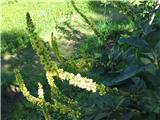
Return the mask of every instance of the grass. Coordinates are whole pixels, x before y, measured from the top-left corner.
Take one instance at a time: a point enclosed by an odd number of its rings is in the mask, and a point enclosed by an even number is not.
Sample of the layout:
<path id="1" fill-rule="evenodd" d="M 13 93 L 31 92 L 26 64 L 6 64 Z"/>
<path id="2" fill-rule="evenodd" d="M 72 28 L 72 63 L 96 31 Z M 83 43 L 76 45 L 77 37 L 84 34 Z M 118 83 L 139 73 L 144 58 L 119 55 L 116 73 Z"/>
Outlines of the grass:
<path id="1" fill-rule="evenodd" d="M 54 24 L 54 19 L 56 19 L 60 18 L 69 11 L 65 11 L 66 8 L 67 10 L 67 6 L 66 2 L 53 2 L 49 3 L 45 2 L 37 2 L 39 1 L 31 2 L 23 1 L 12 4 L 2 4 L 2 11 L 3 9 L 2 16 L 3 18 L 2 31 L 7 31 L 13 29 L 18 29 L 25 30 L 26 26 L 26 19 L 25 21 L 26 12 L 29 12 L 31 15 L 34 21 L 37 25 L 36 24 L 37 29 L 43 32 L 51 32 L 53 29 L 55 22 Z"/>
<path id="2" fill-rule="evenodd" d="M 67 3 L 67 0 L 62 1 L 56 0 L 52 2 L 48 0 L 48 2 L 38 1 L 36 0 L 32 2 L 29 0 L 26 1 L 22 0 L 17 0 L 17 2 L 12 0 L 9 0 L 2 2 L 2 29 L 1 27 L 2 34 L 1 32 L 2 38 L 2 52 L 8 50 L 15 46 L 13 45 L 12 44 L 10 48 L 9 47 L 7 48 L 6 44 L 11 43 L 10 41 L 12 40 L 12 43 L 16 44 L 22 41 L 27 41 L 26 39 L 24 40 L 23 38 L 26 38 L 26 23 L 25 16 L 28 11 L 31 15 L 33 20 L 36 25 L 36 29 L 41 37 L 46 41 L 49 41 L 51 32 L 55 32 L 56 36 L 60 36 L 62 39 L 58 41 L 60 45 L 60 49 L 61 47 L 61 43 L 64 44 L 63 42 L 68 40 L 64 39 L 63 34 L 67 34 L 69 33 L 64 33 L 64 29 L 58 30 L 58 32 L 55 31 L 55 26 L 58 25 L 65 25 L 65 22 L 68 22 L 73 29 L 79 31 L 83 34 L 84 33 L 88 36 L 93 35 L 92 31 L 82 18 L 74 11 L 71 5 Z M 100 31 L 106 30 L 105 32 L 109 33 L 114 29 L 122 29 L 120 28 L 125 29 L 127 25 L 127 29 L 133 27 L 132 23 L 125 19 L 124 15 L 117 15 L 118 11 L 113 8 L 109 8 L 105 9 L 103 7 L 99 6 L 96 5 L 100 3 L 99 2 L 83 1 L 83 0 L 77 2 L 77 7 L 91 20 Z M 103 24 L 106 19 L 108 22 L 108 26 L 110 27 L 104 26 L 103 25 Z M 25 33 L 22 35 L 18 35 L 19 33 L 20 32 Z M 73 49 L 72 49 L 67 53 L 72 53 Z M 62 54 L 64 55 L 64 51 L 62 50 Z M 14 34 L 14 41 L 13 39 L 13 35 L 10 34 Z M 61 35 L 59 31 L 63 33 Z M 72 45 L 68 47 L 72 48 Z M 63 49 L 65 47 L 62 45 Z M 108 11 L 106 12 L 103 11 Z M 103 14 L 105 13 L 106 15 Z M 72 31 L 67 31 L 70 32 Z M 8 33 L 9 35 L 6 34 Z"/>

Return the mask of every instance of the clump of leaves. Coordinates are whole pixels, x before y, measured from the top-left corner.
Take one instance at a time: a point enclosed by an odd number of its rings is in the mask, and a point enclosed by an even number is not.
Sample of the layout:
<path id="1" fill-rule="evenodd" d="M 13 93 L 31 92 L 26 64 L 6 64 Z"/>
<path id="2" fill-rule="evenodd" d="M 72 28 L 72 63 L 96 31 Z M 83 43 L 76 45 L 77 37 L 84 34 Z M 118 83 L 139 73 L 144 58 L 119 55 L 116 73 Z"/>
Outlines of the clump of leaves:
<path id="1" fill-rule="evenodd" d="M 139 95 L 141 99 L 137 100 L 135 99 L 129 100 L 123 97 L 119 97 L 114 95 L 107 95 L 103 97 L 93 95 L 92 100 L 89 104 L 94 105 L 86 118 L 92 120 L 92 119 L 96 120 L 111 119 L 125 120 L 136 119 L 144 119 L 151 120 L 149 119 L 157 120 L 160 116 L 159 117 L 160 111 L 160 100 L 158 91 L 160 90 L 160 78 L 159 74 L 160 68 L 160 30 L 154 24 L 157 23 L 156 18 L 151 25 L 149 24 L 150 16 L 150 12 L 155 5 L 153 4 L 147 4 L 148 8 L 145 7 L 143 3 L 136 7 L 142 10 L 142 15 L 137 14 L 135 10 L 129 11 L 133 8 L 126 8 L 127 11 L 134 13 L 131 15 L 130 13 L 129 17 L 132 16 L 134 21 L 141 26 L 136 28 L 133 32 L 128 35 L 122 34 L 118 41 L 115 41 L 115 45 L 111 48 L 109 53 L 102 55 L 104 55 L 99 62 L 104 63 L 108 63 L 104 65 L 104 69 L 100 75 L 104 75 L 102 82 L 108 86 L 112 87 L 116 87 L 119 89 L 129 92 L 130 94 L 134 94 Z M 109 75 L 115 73 L 110 80 L 107 80 L 107 77 L 105 77 L 105 74 Z M 114 2 L 118 5 L 123 5 L 119 2 Z M 108 66 L 111 69 L 108 72 Z M 143 18 L 143 22 L 139 20 Z M 114 64 L 115 69 L 112 68 Z M 107 61 L 103 61 L 102 58 Z"/>

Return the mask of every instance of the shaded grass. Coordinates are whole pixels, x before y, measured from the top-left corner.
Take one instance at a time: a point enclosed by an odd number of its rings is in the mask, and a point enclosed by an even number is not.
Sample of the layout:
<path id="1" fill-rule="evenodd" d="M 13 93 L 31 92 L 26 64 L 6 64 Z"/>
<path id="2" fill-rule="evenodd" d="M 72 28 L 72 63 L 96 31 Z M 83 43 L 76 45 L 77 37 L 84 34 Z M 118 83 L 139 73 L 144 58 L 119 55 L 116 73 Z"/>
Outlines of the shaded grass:
<path id="1" fill-rule="evenodd" d="M 42 117 L 41 113 L 37 112 L 36 108 L 28 103 L 19 91 L 18 84 L 16 80 L 15 81 L 15 76 L 14 72 L 13 72 L 15 68 L 19 68 L 21 71 L 25 80 L 26 85 L 29 90 L 33 95 L 37 95 L 37 91 L 38 87 L 37 83 L 38 81 L 42 83 L 45 85 L 45 90 L 48 90 L 46 87 L 50 88 L 47 86 L 47 82 L 45 80 L 45 75 L 41 65 L 39 64 L 39 60 L 36 55 L 34 51 L 32 50 L 31 46 L 29 46 L 24 49 L 23 49 L 13 56 L 13 55 L 8 53 L 2 54 L 1 58 L 2 62 L 2 74 L 1 72 L 2 77 L 1 81 L 2 97 L 1 96 L 2 104 L 2 119 L 7 120 L 16 119 L 14 120 L 25 119 L 32 120 L 41 119 Z M 48 93 L 47 91 L 45 92 Z"/>
<path id="2" fill-rule="evenodd" d="M 1 34 L 1 42 L 2 46 L 1 47 L 1 51 L 2 53 L 6 52 L 13 53 L 17 53 L 15 52 L 26 47 L 29 43 L 29 38 L 27 34 L 25 32 L 21 31 L 11 30 L 13 31 L 9 31 L 7 32 L 3 31 Z"/>

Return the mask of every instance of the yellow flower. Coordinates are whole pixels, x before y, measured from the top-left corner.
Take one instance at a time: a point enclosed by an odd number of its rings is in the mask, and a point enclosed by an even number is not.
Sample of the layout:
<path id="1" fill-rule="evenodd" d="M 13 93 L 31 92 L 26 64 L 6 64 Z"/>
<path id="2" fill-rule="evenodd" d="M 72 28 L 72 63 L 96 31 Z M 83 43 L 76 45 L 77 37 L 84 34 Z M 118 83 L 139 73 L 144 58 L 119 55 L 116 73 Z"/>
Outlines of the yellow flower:
<path id="1" fill-rule="evenodd" d="M 92 81 L 94 80 L 90 79 L 89 79 L 85 77 L 82 77 L 79 73 L 76 75 L 72 74 L 74 73 L 64 72 L 64 70 L 62 69 L 58 69 L 58 77 L 63 80 L 68 80 L 70 85 L 72 85 L 76 87 L 83 88 L 81 89 L 86 89 L 88 91 L 96 92 L 96 83 Z"/>

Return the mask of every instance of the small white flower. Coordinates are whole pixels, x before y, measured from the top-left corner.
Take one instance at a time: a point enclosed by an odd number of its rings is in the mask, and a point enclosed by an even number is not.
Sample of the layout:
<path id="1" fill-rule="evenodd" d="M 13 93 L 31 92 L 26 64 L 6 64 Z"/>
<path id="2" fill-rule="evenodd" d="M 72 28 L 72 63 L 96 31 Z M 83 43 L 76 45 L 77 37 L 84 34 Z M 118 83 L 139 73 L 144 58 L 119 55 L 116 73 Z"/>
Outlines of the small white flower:
<path id="1" fill-rule="evenodd" d="M 44 94 L 43 87 L 39 82 L 38 85 L 38 95 L 40 98 L 44 98 Z"/>
<path id="2" fill-rule="evenodd" d="M 59 77 L 63 80 L 67 79 L 66 78 L 64 74 L 59 74 Z"/>
<path id="3" fill-rule="evenodd" d="M 79 74 L 78 73 L 75 77 L 75 79 L 81 79 L 81 75 Z"/>

